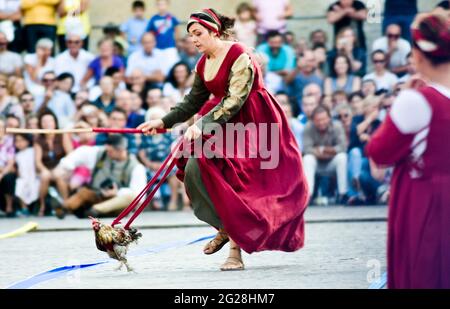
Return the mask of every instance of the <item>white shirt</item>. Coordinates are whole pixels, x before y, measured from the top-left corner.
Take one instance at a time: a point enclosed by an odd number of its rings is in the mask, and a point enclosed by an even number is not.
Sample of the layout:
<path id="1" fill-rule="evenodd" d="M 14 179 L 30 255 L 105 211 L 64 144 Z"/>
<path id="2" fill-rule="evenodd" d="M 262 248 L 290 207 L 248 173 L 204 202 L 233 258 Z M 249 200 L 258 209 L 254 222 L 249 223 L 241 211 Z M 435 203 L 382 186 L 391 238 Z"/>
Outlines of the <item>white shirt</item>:
<path id="1" fill-rule="evenodd" d="M 72 152 L 62 159 L 58 166 L 70 172 L 71 172 L 80 166 L 86 166 L 92 173 L 95 168 L 97 161 L 98 153 L 104 150 L 106 148 L 103 146 L 81 146 Z M 140 192 L 147 184 L 147 180 L 146 171 L 145 167 L 141 164 L 137 164 L 133 170 L 131 174 L 130 182 L 129 187 L 122 187 L 118 192 L 118 196 L 126 195 L 131 193 L 136 194 Z"/>
<path id="2" fill-rule="evenodd" d="M 16 69 L 22 69 L 23 65 L 22 59 L 20 55 L 17 53 L 7 51 L 0 53 L 0 74 L 8 75 L 12 75 L 15 74 Z"/>
<path id="3" fill-rule="evenodd" d="M 75 117 L 76 112 L 77 112 L 74 101 L 71 99 L 70 95 L 60 90 L 56 90 L 53 95 L 50 101 L 48 102 L 47 106 L 50 110 L 54 112 L 57 117 L 59 125 L 62 129 L 68 127 L 74 123 Z"/>
<path id="4" fill-rule="evenodd" d="M 34 82 L 29 75 L 25 69 L 24 77 L 26 85 L 28 90 L 35 96 L 41 96 L 44 94 L 45 90 L 43 86 L 39 84 Z M 55 71 L 55 60 L 53 57 L 49 57 L 46 62 L 44 66 L 39 70 L 37 80 L 41 80 L 43 75 L 47 72 L 51 71 Z M 36 67 L 38 63 L 38 59 L 36 54 L 27 54 L 24 58 L 24 63 L 31 66 Z"/>
<path id="5" fill-rule="evenodd" d="M 168 97 L 172 98 L 175 102 L 182 102 L 183 99 L 185 95 L 189 94 L 189 93 L 191 90 L 191 88 L 189 88 L 185 89 L 183 93 L 180 92 L 180 90 L 175 88 L 171 83 L 168 82 L 164 84 L 162 92 L 164 97 Z"/>
<path id="6" fill-rule="evenodd" d="M 394 74 L 388 71 L 384 71 L 386 72 L 381 76 L 377 75 L 376 72 L 371 73 L 364 76 L 363 81 L 369 80 L 373 80 L 375 81 L 377 86 L 377 90 L 384 89 L 388 90 L 392 90 L 394 86 L 398 83 L 398 77 Z"/>
<path id="7" fill-rule="evenodd" d="M 80 83 L 87 71 L 89 65 L 95 58 L 95 56 L 89 52 L 83 49 L 81 49 L 77 58 L 73 58 L 70 54 L 68 49 L 56 57 L 55 64 L 55 72 L 57 76 L 63 73 L 69 73 L 73 75 L 75 80 L 74 86 L 72 90 L 74 92 L 78 92 L 80 88 Z"/>
<path id="8" fill-rule="evenodd" d="M 407 65 L 407 57 L 411 50 L 411 46 L 409 42 L 404 39 L 400 38 L 398 41 L 398 45 L 397 50 L 393 52 L 390 59 L 389 68 L 393 68 Z M 389 49 L 388 44 L 388 38 L 384 36 L 374 41 L 373 46 L 373 51 L 377 50 L 381 50 L 388 54 Z"/>
<path id="9" fill-rule="evenodd" d="M 161 51 L 155 48 L 150 56 L 144 53 L 143 48 L 131 54 L 128 60 L 128 64 L 126 72 L 126 76 L 130 76 L 133 71 L 137 69 L 141 71 L 147 76 L 152 74 L 156 71 L 159 70 L 165 74 L 165 67 L 164 65 L 165 61 Z"/>

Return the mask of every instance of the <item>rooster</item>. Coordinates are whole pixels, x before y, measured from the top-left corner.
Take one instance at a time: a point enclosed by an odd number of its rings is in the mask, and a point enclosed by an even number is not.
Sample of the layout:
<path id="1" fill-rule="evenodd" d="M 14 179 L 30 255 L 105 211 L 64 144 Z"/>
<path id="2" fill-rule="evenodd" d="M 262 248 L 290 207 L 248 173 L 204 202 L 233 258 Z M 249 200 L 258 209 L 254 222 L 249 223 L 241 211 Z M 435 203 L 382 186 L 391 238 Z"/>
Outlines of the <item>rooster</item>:
<path id="1" fill-rule="evenodd" d="M 116 269 L 119 270 L 125 265 L 128 272 L 134 271 L 129 265 L 126 256 L 129 244 L 137 241 L 142 235 L 141 233 L 137 233 L 137 229 L 133 228 L 126 230 L 120 227 L 115 227 L 102 223 L 97 218 L 89 217 L 92 221 L 92 225 L 95 235 L 95 239 L 96 245 L 99 250 L 107 253 L 109 257 L 119 261 L 121 265 Z"/>

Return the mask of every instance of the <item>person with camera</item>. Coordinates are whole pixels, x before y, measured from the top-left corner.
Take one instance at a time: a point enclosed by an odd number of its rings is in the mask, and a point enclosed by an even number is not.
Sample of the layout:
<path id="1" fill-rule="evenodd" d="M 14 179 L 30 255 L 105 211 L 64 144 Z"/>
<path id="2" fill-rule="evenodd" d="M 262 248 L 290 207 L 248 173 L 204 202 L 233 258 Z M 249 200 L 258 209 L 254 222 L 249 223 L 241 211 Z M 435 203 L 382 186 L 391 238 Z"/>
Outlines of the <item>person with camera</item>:
<path id="1" fill-rule="evenodd" d="M 59 174 L 67 176 L 76 168 L 80 166 L 86 166 L 91 170 L 92 178 L 89 185 L 81 188 L 73 195 L 66 200 L 61 206 L 56 208 L 55 211 L 58 218 L 62 219 L 68 211 L 80 217 L 89 215 L 97 217 L 102 217 L 117 214 L 130 204 L 138 193 L 136 190 L 143 189 L 146 185 L 146 171 L 144 166 L 138 162 L 137 158 L 128 152 L 127 148 L 128 141 L 123 135 L 109 135 L 105 145 L 92 147 L 88 146 L 82 146 L 66 157 L 62 159 L 58 167 Z"/>

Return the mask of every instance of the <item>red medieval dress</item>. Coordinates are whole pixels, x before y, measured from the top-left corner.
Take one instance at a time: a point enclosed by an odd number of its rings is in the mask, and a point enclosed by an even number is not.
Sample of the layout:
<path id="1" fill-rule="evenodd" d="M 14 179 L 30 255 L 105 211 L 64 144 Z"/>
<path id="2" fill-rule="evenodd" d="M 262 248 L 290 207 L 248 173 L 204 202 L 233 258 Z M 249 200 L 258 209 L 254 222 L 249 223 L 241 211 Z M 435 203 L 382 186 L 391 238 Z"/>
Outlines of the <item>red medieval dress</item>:
<path id="1" fill-rule="evenodd" d="M 223 146 L 217 145 L 212 150 L 222 158 L 209 158 L 202 156 L 197 159 L 202 181 L 219 217 L 225 229 L 232 239 L 247 253 L 257 252 L 265 250 L 295 251 L 304 246 L 304 215 L 309 195 L 306 180 L 303 171 L 300 151 L 287 119 L 280 105 L 264 87 L 262 74 L 258 64 L 246 52 L 243 46 L 236 43 L 231 46 L 215 77 L 208 81 L 205 77 L 206 55 L 199 60 L 196 73 L 197 83 L 205 87 L 206 97 L 203 93 L 202 98 L 208 98 L 211 93 L 214 98 L 203 101 L 199 109 L 195 111 L 205 119 L 214 115 L 219 116 L 228 112 L 223 106 L 225 98 L 229 97 L 230 73 L 235 62 L 244 54 L 248 55 L 249 66 L 253 72 L 253 77 L 249 86 L 248 96 L 240 107 L 227 122 L 219 124 L 225 129 L 225 124 L 238 123 L 245 125 L 253 123 L 258 127 L 258 135 L 264 133 L 258 124 L 269 124 L 266 133 L 270 136 L 270 124 L 277 124 L 279 130 L 275 134 L 279 141 L 278 152 L 278 163 L 276 168 L 262 169 L 260 164 L 266 160 L 258 153 L 257 158 L 227 156 L 227 145 L 224 138 Z M 178 120 L 185 121 L 186 117 L 178 117 L 173 113 L 162 120 L 168 128 Z M 184 99 L 191 102 L 175 109 L 180 113 L 181 108 L 185 111 L 198 101 L 198 96 L 189 95 Z M 178 175 L 181 180 L 185 178 L 184 171 L 188 158 L 180 158 L 177 164 L 179 170 Z M 253 137 L 254 131 L 245 135 L 245 150 L 249 151 Z M 234 141 L 234 154 L 238 148 L 237 141 Z M 192 91 L 199 93 L 198 88 L 195 83 Z M 203 135 L 205 142 L 211 136 Z M 269 137 L 268 150 L 272 146 Z M 192 116 L 191 110 L 188 116 Z"/>
<path id="2" fill-rule="evenodd" d="M 450 144 L 448 140 L 450 136 L 450 90 L 441 86 L 427 86 L 418 91 L 408 90 L 399 96 L 385 122 L 375 134 L 366 149 L 369 156 L 379 165 L 395 165 L 391 188 L 391 195 L 389 205 L 388 234 L 388 288 L 450 288 Z M 423 121 L 424 116 L 429 118 Z M 419 127 L 416 123 L 422 123 Z"/>

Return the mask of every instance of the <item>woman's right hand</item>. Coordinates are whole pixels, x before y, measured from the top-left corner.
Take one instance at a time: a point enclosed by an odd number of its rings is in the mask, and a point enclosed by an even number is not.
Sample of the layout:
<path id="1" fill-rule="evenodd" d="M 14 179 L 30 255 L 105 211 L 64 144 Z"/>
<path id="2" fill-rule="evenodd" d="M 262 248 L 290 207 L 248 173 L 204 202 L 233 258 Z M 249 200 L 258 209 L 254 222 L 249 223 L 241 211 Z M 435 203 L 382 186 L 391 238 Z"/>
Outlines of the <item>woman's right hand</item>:
<path id="1" fill-rule="evenodd" d="M 149 135 L 156 135 L 157 133 L 156 129 L 160 129 L 164 128 L 164 124 L 162 120 L 160 119 L 156 120 L 151 120 L 144 123 L 137 127 L 138 130 L 142 130 L 143 134 L 148 136 Z"/>

